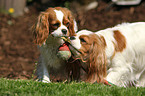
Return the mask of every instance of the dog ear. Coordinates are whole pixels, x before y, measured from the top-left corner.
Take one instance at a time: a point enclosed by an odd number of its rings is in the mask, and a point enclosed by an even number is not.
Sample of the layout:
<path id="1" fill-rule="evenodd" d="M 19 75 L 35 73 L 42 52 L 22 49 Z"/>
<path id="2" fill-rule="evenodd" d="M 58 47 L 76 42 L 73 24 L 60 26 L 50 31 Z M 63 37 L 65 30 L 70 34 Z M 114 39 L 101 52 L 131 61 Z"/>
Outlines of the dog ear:
<path id="1" fill-rule="evenodd" d="M 68 15 L 68 19 L 70 20 L 69 30 L 70 34 L 70 36 L 74 36 L 75 34 L 75 30 L 76 32 L 75 28 L 76 24 L 75 26 L 76 22 L 75 23 L 74 18 L 71 13 L 71 11 Z"/>
<path id="2" fill-rule="evenodd" d="M 93 34 L 90 38 L 92 39 L 90 40 L 94 40 L 93 41 L 89 50 L 89 55 L 87 56 L 88 58 L 87 65 L 88 63 L 87 67 L 88 65 L 87 70 L 88 74 L 87 79 L 88 82 L 93 83 L 97 81 L 98 83 L 101 82 L 101 83 L 104 82 L 104 78 L 106 75 L 107 74 L 106 69 L 107 59 L 105 53 L 105 49 L 104 42 L 102 42 L 98 36 L 94 35 Z"/>
<path id="3" fill-rule="evenodd" d="M 68 74 L 68 76 L 71 82 L 72 81 L 76 81 L 74 80 L 78 81 L 80 78 L 80 71 L 81 67 L 80 62 L 79 60 L 74 60 L 74 59 L 72 56 L 68 61 L 70 62 L 67 62 L 66 66 L 66 70 Z"/>
<path id="4" fill-rule="evenodd" d="M 36 25 L 35 23 L 32 27 L 32 30 L 34 38 L 34 43 L 35 43 L 41 46 L 46 40 L 48 38 L 49 32 L 49 24 L 48 17 L 49 19 L 49 14 L 44 12 L 41 12 L 39 16 L 38 15 L 38 19 L 36 23 Z"/>

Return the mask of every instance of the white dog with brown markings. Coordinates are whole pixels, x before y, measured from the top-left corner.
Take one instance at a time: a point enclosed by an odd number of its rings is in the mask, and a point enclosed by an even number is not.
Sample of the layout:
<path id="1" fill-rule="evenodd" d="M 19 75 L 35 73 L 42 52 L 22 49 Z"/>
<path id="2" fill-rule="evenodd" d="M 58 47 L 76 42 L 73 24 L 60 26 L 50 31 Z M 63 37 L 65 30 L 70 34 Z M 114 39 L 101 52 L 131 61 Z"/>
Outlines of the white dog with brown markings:
<path id="1" fill-rule="evenodd" d="M 131 85 L 138 86 L 145 86 L 145 22 L 138 22 L 134 23 L 124 23 L 116 26 L 112 28 L 109 28 L 95 32 L 96 33 L 86 30 L 82 30 L 78 32 L 76 36 L 74 36 L 70 37 L 72 47 L 71 48 L 76 57 L 83 59 L 86 62 L 82 62 L 82 66 L 87 70 L 87 81 L 93 83 L 96 81 L 99 82 L 104 82 L 104 80 L 106 80 L 118 86 L 124 86 L 126 87 Z M 79 51 L 74 51 L 74 47 Z"/>
<path id="2" fill-rule="evenodd" d="M 46 82 L 50 82 L 51 80 L 49 74 L 51 71 L 52 70 L 57 74 L 61 74 L 59 73 L 65 74 L 65 71 L 66 61 L 61 58 L 60 59 L 57 55 L 59 47 L 65 42 L 59 37 L 64 36 L 70 37 L 68 36 L 73 36 L 77 30 L 77 27 L 76 22 L 71 12 L 66 8 L 58 7 L 54 7 L 56 8 L 49 8 L 45 11 L 40 13 L 40 14 L 36 23 L 32 28 L 32 29 L 34 36 L 34 41 L 37 45 L 38 44 L 40 51 L 40 55 L 37 67 L 37 76 L 39 80 L 39 81 Z M 66 77 L 63 75 L 62 75 L 62 76 Z"/>

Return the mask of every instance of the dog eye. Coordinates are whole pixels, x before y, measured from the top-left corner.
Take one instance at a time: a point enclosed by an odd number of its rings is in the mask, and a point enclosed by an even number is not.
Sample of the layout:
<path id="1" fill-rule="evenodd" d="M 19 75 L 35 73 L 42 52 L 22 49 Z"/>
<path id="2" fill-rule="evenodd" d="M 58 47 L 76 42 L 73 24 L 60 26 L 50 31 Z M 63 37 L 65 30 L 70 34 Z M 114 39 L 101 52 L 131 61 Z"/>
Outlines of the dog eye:
<path id="1" fill-rule="evenodd" d="M 80 40 L 82 43 L 86 43 L 86 41 L 82 38 L 80 38 Z"/>
<path id="2" fill-rule="evenodd" d="M 76 39 L 73 35 L 72 37 L 71 35 L 70 40 L 75 40 Z"/>
<path id="3" fill-rule="evenodd" d="M 58 23 L 54 24 L 51 26 L 58 27 L 59 27 L 60 24 Z"/>

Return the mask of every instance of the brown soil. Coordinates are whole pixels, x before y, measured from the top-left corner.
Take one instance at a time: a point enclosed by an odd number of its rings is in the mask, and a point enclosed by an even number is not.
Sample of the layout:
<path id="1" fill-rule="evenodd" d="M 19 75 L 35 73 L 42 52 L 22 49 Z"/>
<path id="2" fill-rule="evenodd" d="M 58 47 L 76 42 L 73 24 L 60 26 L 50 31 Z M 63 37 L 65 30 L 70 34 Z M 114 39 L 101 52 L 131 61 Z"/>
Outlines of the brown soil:
<path id="1" fill-rule="evenodd" d="M 11 16 L 0 13 L 0 77 L 10 78 L 15 79 L 31 79 L 33 74 L 33 70 L 35 69 L 35 62 L 37 61 L 39 54 L 39 50 L 37 50 L 37 46 L 32 43 L 33 38 L 30 29 L 31 27 L 34 23 L 37 18 L 39 12 L 38 12 L 34 6 L 30 6 L 32 7 L 29 7 L 29 13 L 27 13 L 22 16 L 15 18 L 11 17 Z M 115 25 L 124 22 L 128 22 L 145 21 L 145 2 L 143 2 L 138 6 L 130 6 L 126 7 L 116 6 L 110 7 L 108 10 L 108 4 L 104 2 L 99 2 L 99 4 L 98 8 L 85 12 L 80 12 L 74 13 L 75 16 L 78 23 L 79 29 L 88 29 L 94 31 L 114 26 Z"/>

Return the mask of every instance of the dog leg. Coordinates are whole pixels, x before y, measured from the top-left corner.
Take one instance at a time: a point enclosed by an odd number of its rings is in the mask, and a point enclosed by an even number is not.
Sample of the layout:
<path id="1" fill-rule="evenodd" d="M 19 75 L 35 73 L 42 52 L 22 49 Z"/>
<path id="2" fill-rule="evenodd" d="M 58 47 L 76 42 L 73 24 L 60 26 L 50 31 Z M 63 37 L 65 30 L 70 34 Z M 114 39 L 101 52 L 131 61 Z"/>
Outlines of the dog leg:
<path id="1" fill-rule="evenodd" d="M 130 72 L 128 68 L 118 68 L 118 70 L 113 70 L 108 74 L 106 79 L 108 79 L 106 80 L 118 86 L 123 87 L 127 87 L 128 85 L 128 81 L 130 80 L 126 79 L 129 77 Z M 116 67 L 115 69 L 117 69 Z"/>
<path id="2" fill-rule="evenodd" d="M 51 82 L 50 79 L 49 73 L 48 72 L 47 67 L 43 62 L 43 77 L 42 82 L 47 83 Z"/>
<path id="3" fill-rule="evenodd" d="M 136 85 L 138 87 L 145 87 L 145 67 L 144 69 L 141 76 L 140 77 Z"/>
<path id="4" fill-rule="evenodd" d="M 43 60 L 42 59 L 40 55 L 37 67 L 36 74 L 39 82 L 40 81 L 47 83 L 51 82 L 50 79 L 47 67 Z"/>

